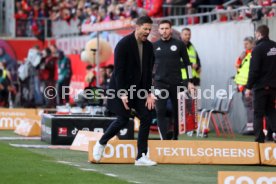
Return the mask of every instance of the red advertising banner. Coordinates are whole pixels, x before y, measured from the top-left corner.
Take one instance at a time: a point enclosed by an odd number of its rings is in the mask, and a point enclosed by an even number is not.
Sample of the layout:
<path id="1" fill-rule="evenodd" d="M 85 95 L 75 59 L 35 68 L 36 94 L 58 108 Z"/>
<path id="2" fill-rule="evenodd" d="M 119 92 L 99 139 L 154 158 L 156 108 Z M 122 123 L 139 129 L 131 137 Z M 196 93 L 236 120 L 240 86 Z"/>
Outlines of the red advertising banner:
<path id="1" fill-rule="evenodd" d="M 42 49 L 46 47 L 50 44 L 56 43 L 55 42 L 55 40 L 45 41 L 45 43 L 42 42 L 36 39 L 32 39 L 28 38 L 30 39 L 18 39 L 4 40 L 0 40 L 0 47 L 4 48 L 7 54 L 14 59 L 18 61 L 19 60 L 25 60 L 23 59 L 27 57 L 28 52 L 30 48 L 36 45 L 40 47 L 40 49 Z"/>

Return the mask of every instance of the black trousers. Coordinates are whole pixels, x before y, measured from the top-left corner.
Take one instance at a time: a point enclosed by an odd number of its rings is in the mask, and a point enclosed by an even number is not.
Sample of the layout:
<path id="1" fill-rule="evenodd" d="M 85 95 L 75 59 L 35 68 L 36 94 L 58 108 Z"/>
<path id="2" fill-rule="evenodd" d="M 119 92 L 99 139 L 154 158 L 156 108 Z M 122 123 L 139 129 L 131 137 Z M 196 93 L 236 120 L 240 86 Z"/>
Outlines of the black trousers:
<path id="1" fill-rule="evenodd" d="M 8 101 L 9 103 L 9 91 L 6 89 L 2 89 L 4 90 L 0 90 L 0 107 L 2 103 L 3 107 L 8 107 L 9 105 Z"/>
<path id="2" fill-rule="evenodd" d="M 148 148 L 148 140 L 150 127 L 152 120 L 151 114 L 150 112 L 145 105 L 146 101 L 145 99 L 135 99 L 131 101 L 131 103 L 130 107 L 133 107 L 135 110 L 139 119 L 140 119 L 140 126 L 138 136 L 137 144 L 138 150 L 137 159 L 138 159 L 142 156 L 142 152 L 143 153 L 147 154 Z M 117 116 L 117 119 L 110 124 L 110 125 L 100 140 L 100 144 L 104 145 L 124 127 L 129 121 L 130 115 L 128 116 Z"/>
<path id="3" fill-rule="evenodd" d="M 177 140 L 178 138 L 179 133 L 178 122 L 178 106 L 177 87 L 179 85 L 169 85 L 165 86 L 159 83 L 156 83 L 155 88 L 156 90 L 161 92 L 160 95 L 155 95 L 157 96 L 156 107 L 157 123 L 159 128 L 160 134 L 162 140 L 168 140 L 170 139 L 168 135 L 169 124 L 168 119 L 166 116 L 167 112 L 167 102 L 170 98 L 172 105 L 172 111 L 174 127 L 173 136 L 173 140 Z M 168 93 L 168 98 L 164 98 L 166 94 L 165 89 Z"/>
<path id="4" fill-rule="evenodd" d="M 263 132 L 263 117 L 265 117 L 266 115 L 270 127 L 273 132 L 276 132 L 276 89 L 256 89 L 258 90 L 254 90 L 253 97 L 254 97 L 253 102 L 254 100 L 254 120 L 253 125 L 254 127 L 255 141 L 260 143 L 264 142 L 265 138 L 265 136 Z"/>
<path id="5" fill-rule="evenodd" d="M 60 83 L 57 83 L 57 94 L 58 92 L 57 101 L 57 105 L 63 105 L 67 103 L 69 103 L 69 96 L 70 88 L 69 90 L 70 83 L 70 79 L 67 79 L 62 82 Z"/>

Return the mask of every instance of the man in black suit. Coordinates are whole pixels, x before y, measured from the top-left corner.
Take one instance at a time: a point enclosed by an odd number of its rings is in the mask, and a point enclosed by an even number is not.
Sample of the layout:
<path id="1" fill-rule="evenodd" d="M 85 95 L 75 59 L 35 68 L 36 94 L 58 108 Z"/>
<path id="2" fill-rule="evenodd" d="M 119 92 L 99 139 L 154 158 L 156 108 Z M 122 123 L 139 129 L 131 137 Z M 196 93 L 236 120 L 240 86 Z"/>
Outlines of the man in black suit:
<path id="1" fill-rule="evenodd" d="M 100 140 L 96 144 L 93 150 L 94 161 L 99 162 L 103 154 L 105 146 L 110 139 L 117 134 L 122 127 L 129 122 L 131 109 L 135 109 L 140 119 L 140 128 L 138 136 L 138 152 L 135 165 L 149 166 L 156 165 L 156 162 L 150 160 L 146 155 L 147 153 L 149 130 L 152 118 L 151 117 L 150 112 L 154 107 L 154 97 L 150 92 L 152 81 L 152 72 L 154 61 L 154 57 L 153 46 L 147 39 L 150 33 L 152 26 L 152 21 L 148 16 L 144 16 L 137 19 L 135 31 L 132 34 L 128 35 L 119 41 L 115 49 L 114 62 L 114 70 L 111 79 L 108 94 L 111 90 L 116 93 L 114 98 L 108 98 L 107 105 L 109 110 L 117 115 L 117 119 L 110 125 Z M 144 94 L 138 92 L 139 90 L 143 90 Z"/>

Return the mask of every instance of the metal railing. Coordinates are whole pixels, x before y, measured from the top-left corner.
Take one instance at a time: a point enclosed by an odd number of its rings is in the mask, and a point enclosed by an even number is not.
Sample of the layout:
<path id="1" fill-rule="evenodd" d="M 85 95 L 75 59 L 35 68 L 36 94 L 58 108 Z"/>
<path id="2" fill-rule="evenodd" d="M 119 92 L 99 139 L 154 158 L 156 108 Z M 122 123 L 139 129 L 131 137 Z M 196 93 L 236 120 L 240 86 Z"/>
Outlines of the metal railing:
<path id="1" fill-rule="evenodd" d="M 205 13 L 213 11 L 216 7 L 216 5 L 199 5 L 199 6 L 195 8 L 189 8 L 185 5 L 175 5 L 165 4 L 162 6 L 163 10 L 163 15 L 168 16 L 168 15 L 173 16 L 180 16 L 184 15 L 191 14 L 189 11 L 192 9 L 193 11 L 192 13 Z M 226 3 L 222 4 L 223 7 L 226 7 L 231 4 L 231 3 L 236 1 L 237 0 L 233 0 Z M 242 7 L 240 6 L 235 6 L 237 5 L 231 7 L 236 8 Z"/>
<path id="2" fill-rule="evenodd" d="M 36 36 L 40 39 L 45 39 L 53 37 L 68 37 L 74 35 L 74 36 L 79 35 L 80 31 L 79 26 L 79 22 L 74 20 L 68 24 L 66 21 L 52 21 L 46 18 L 38 18 L 36 19 L 16 20 L 16 37 L 32 37 Z M 168 19 L 172 21 L 174 26 L 187 25 L 209 23 L 213 22 L 226 21 L 230 21 L 241 20 L 238 18 L 240 15 L 244 15 L 243 19 L 250 19 L 255 16 L 259 15 L 258 11 L 270 10 L 274 9 L 276 13 L 276 7 L 263 7 L 257 6 L 252 8 L 246 7 L 242 7 L 232 10 L 219 10 L 214 9 L 210 12 L 203 13 L 199 13 L 187 15 L 167 16 L 160 18 L 153 19 L 157 22 L 164 19 Z M 246 13 L 251 12 L 252 16 L 247 18 L 246 14 Z M 202 7 L 203 8 L 211 8 L 212 6 Z"/>
<path id="3" fill-rule="evenodd" d="M 161 7 L 163 7 L 163 15 L 166 16 L 170 15 L 171 16 L 180 16 L 184 15 L 189 14 L 189 9 L 192 9 L 187 7 L 186 5 L 173 5 L 165 4 Z M 192 13 L 198 13 L 209 12 L 213 10 L 216 6 L 212 5 L 201 5 L 196 8 L 192 10 L 196 11 Z"/>
<path id="4" fill-rule="evenodd" d="M 34 18 L 30 18 L 26 19 L 19 19 L 15 20 L 15 26 L 16 24 L 15 32 L 15 36 L 18 37 L 36 37 L 40 39 L 45 39 L 53 37 L 60 37 L 78 35 L 80 34 L 79 21 L 77 20 L 71 20 L 69 23 L 65 21 L 60 20 L 56 21 L 52 21 L 51 19 L 47 18 L 40 18 L 32 19 Z"/>
<path id="5" fill-rule="evenodd" d="M 242 7 L 232 10 L 222 10 L 216 11 L 218 10 L 213 10 L 212 12 L 204 13 L 198 13 L 189 15 L 177 16 L 168 16 L 159 18 L 155 18 L 155 21 L 160 21 L 165 19 L 170 20 L 172 21 L 174 26 L 186 25 L 191 24 L 199 24 L 217 22 L 226 21 L 230 21 L 241 20 L 240 15 L 243 15 L 242 20 L 247 19 L 255 19 L 254 17 L 259 20 L 258 14 L 259 16 L 258 11 L 265 11 L 274 9 L 276 12 L 276 6 L 268 6 L 266 7 L 256 6 L 251 8 L 247 7 Z M 251 16 L 250 17 L 246 16 L 246 12 L 251 12 Z"/>
<path id="6" fill-rule="evenodd" d="M 178 15 L 184 15 L 188 12 L 187 11 L 186 5 L 173 5 L 165 4 L 162 6 L 163 10 L 163 14 L 164 16 L 173 15 L 177 16 Z"/>

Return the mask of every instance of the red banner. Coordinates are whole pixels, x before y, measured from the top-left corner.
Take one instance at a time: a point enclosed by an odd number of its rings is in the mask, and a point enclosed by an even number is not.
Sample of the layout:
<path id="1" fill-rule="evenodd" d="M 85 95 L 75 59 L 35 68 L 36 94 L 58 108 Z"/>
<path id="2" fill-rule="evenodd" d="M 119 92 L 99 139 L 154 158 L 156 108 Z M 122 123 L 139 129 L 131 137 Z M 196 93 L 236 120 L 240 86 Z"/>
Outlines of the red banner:
<path id="1" fill-rule="evenodd" d="M 27 57 L 28 52 L 30 48 L 36 45 L 39 46 L 40 49 L 42 49 L 46 47 L 50 44 L 56 43 L 55 42 L 55 40 L 46 41 L 44 44 L 36 39 L 14 39 L 12 40 L 0 40 L 0 47 L 1 47 L 5 48 L 6 52 L 14 59 L 18 61 L 19 60 L 25 60 L 23 59 Z"/>

